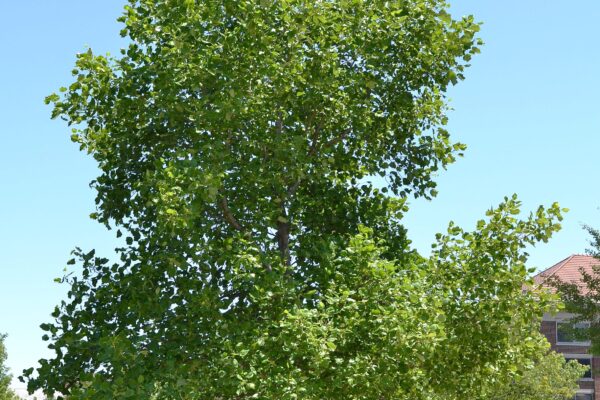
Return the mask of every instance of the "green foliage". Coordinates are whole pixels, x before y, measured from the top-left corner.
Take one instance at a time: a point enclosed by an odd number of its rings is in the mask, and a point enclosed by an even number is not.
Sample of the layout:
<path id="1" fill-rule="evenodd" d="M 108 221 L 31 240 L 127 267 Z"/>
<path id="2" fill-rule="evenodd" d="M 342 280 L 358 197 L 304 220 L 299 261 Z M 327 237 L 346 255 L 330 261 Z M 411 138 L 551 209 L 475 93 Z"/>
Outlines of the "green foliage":
<path id="1" fill-rule="evenodd" d="M 319 1 L 291 0 L 198 1 L 166 0 L 160 1 L 131 1 L 121 21 L 131 43 L 118 59 L 95 55 L 91 50 L 78 55 L 73 84 L 46 100 L 54 105 L 53 116 L 63 118 L 74 126 L 72 139 L 95 157 L 103 173 L 96 181 L 98 211 L 92 215 L 101 222 L 121 226 L 131 234 L 129 240 L 145 247 L 167 247 L 168 254 L 182 254 L 172 238 L 180 238 L 193 248 L 187 250 L 214 265 L 224 263 L 222 247 L 232 247 L 226 253 L 260 250 L 261 263 L 271 267 L 282 258 L 299 260 L 297 269 L 312 280 L 324 280 L 318 263 L 331 240 L 346 241 L 362 222 L 394 240 L 395 251 L 405 248 L 404 231 L 396 224 L 404 203 L 387 196 L 364 179 L 376 175 L 385 176 L 390 185 L 384 189 L 405 198 L 408 193 L 429 197 L 435 194 L 434 174 L 455 160 L 465 146 L 451 142 L 445 128 L 445 89 L 462 78 L 466 63 L 478 50 L 475 35 L 479 28 L 470 16 L 456 21 L 449 17 L 444 0 L 365 1 L 361 0 Z"/>
<path id="2" fill-rule="evenodd" d="M 5 364 L 7 357 L 6 349 L 4 343 L 5 335 L 0 335 L 0 400 L 17 400 L 18 398 L 15 394 L 10 387 L 11 381 L 11 376 Z"/>
<path id="3" fill-rule="evenodd" d="M 586 367 L 573 360 L 566 362 L 563 356 L 557 353 L 551 352 L 537 360 L 532 367 L 525 369 L 519 378 L 511 380 L 491 389 L 488 393 L 481 397 L 481 400 L 568 400 L 573 399 L 577 389 L 579 388 L 577 382 L 583 375 L 588 367 Z"/>
<path id="4" fill-rule="evenodd" d="M 399 399 L 428 398 L 461 399 L 467 393 L 480 394 L 482 382 L 496 383 L 520 376 L 519 367 L 530 365 L 548 346 L 538 333 L 540 315 L 553 300 L 542 293 L 522 292 L 522 284 L 527 278 L 523 248 L 545 238 L 557 229 L 561 211 L 555 206 L 544 212 L 543 208 L 526 220 L 517 220 L 518 202 L 509 198 L 498 209 L 490 211 L 488 222 L 481 221 L 476 232 L 465 232 L 451 224 L 447 235 L 440 235 L 433 257 L 427 260 L 417 257 L 400 262 L 384 258 L 385 248 L 366 227 L 349 241 L 348 248 L 330 251 L 335 256 L 325 264 L 330 277 L 327 289 L 307 290 L 281 271 L 267 271 L 253 255 L 239 256 L 239 270 L 232 282 L 249 288 L 244 305 L 216 311 L 206 292 L 183 290 L 183 284 L 193 285 L 193 281 L 180 279 L 176 291 L 172 284 L 163 290 L 158 286 L 140 294 L 148 280 L 147 272 L 135 269 L 130 273 L 104 267 L 105 261 L 82 253 L 85 280 L 70 278 L 72 301 L 56 312 L 57 322 L 43 327 L 51 332 L 58 357 L 44 362 L 32 384 L 70 391 L 70 399 L 131 398 L 239 399 L 244 398 L 286 399 L 379 399 L 384 395 Z"/>
<path id="5" fill-rule="evenodd" d="M 73 140 L 94 157 L 102 172 L 92 185 L 97 191 L 95 218 L 125 237 L 117 263 L 78 249 L 69 264 L 81 264 L 83 272 L 63 278 L 70 287 L 69 298 L 54 309 L 53 322 L 41 325 L 56 355 L 24 373 L 31 390 L 68 394 L 70 399 L 397 399 L 458 399 L 481 391 L 481 382 L 498 382 L 520 375 L 518 366 L 530 364 L 546 348 L 537 333 L 539 316 L 551 304 L 545 294 L 521 291 L 527 276 L 525 246 L 546 240 L 559 228 L 560 210 L 556 204 L 521 221 L 517 198 L 507 199 L 470 233 L 451 224 L 446 235 L 439 235 L 433 255 L 427 260 L 411 251 L 401 221 L 408 195 L 435 196 L 434 174 L 454 161 L 465 146 L 451 142 L 446 131 L 446 88 L 458 81 L 479 43 L 473 18 L 452 19 L 443 0 L 236 1 L 132 0 L 121 20 L 130 44 L 117 59 L 97 55 L 90 50 L 78 56 L 72 84 L 46 100 L 54 105 L 53 115 L 73 125 Z M 386 186 L 378 188 L 367 180 L 376 174 L 386 178 Z"/>
<path id="6" fill-rule="evenodd" d="M 588 252 L 592 255 L 599 259 L 597 265 L 592 267 L 592 273 L 588 272 L 582 269 L 580 272 L 582 277 L 581 282 L 582 286 L 575 283 L 562 281 L 554 277 L 548 280 L 548 281 L 560 294 L 565 306 L 565 311 L 573 314 L 575 316 L 570 319 L 571 328 L 569 333 L 582 341 L 589 340 L 591 343 L 590 352 L 596 355 L 600 355 L 600 231 L 586 225 L 585 228 L 591 237 L 590 243 L 592 247 Z M 586 326 L 577 323 L 586 322 Z M 577 327 L 573 325 L 578 324 Z"/>

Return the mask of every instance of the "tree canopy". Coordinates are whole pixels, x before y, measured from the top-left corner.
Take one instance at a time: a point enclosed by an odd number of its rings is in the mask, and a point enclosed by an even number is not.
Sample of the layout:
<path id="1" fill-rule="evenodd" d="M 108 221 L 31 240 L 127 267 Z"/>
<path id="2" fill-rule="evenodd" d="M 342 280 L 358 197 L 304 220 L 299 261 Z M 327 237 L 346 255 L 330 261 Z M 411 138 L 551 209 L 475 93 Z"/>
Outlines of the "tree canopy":
<path id="1" fill-rule="evenodd" d="M 274 256 L 289 264 L 293 259 L 305 275 L 321 281 L 319 260 L 330 241 L 356 231 L 361 223 L 398 238 L 396 247 L 404 246 L 403 233 L 395 223 L 403 203 L 382 193 L 389 190 L 396 195 L 432 196 L 435 192 L 434 173 L 452 162 L 465 146 L 451 142 L 445 128 L 445 90 L 462 77 L 466 63 L 478 49 L 475 35 L 479 28 L 471 16 L 453 21 L 443 1 L 223 1 L 164 1 L 131 1 L 122 19 L 123 32 L 132 42 L 118 59 L 93 54 L 91 50 L 78 55 L 73 84 L 47 99 L 54 104 L 54 116 L 64 118 L 75 127 L 72 138 L 95 157 L 103 174 L 92 184 L 97 191 L 98 221 L 123 227 L 143 247 L 170 245 L 174 236 L 185 240 L 187 253 L 200 254 L 214 265 L 223 263 L 221 250 L 211 251 L 205 247 L 234 238 L 231 252 L 257 248 L 266 267 L 279 262 Z M 384 176 L 388 184 L 381 190 L 364 181 L 374 175 Z M 184 250 L 166 249 L 176 254 Z"/>
<path id="2" fill-rule="evenodd" d="M 78 248 L 71 263 L 83 268 L 63 281 L 70 285 L 69 298 L 54 309 L 54 322 L 41 325 L 56 355 L 24 373 L 31 389 L 68 395 L 70 399 L 323 399 L 456 399 L 481 392 L 481 381 L 493 383 L 519 374 L 518 366 L 531 364 L 546 347 L 538 332 L 538 318 L 550 303 L 546 294 L 521 291 L 527 276 L 525 247 L 547 239 L 560 227 L 561 211 L 556 203 L 521 219 L 517 197 L 507 198 L 470 232 L 451 224 L 446 235 L 440 235 L 430 258 L 414 253 L 401 222 L 408 196 L 435 196 L 435 174 L 455 160 L 465 146 L 452 142 L 446 129 L 446 89 L 463 78 L 463 71 L 480 44 L 473 16 L 454 20 L 442 0 L 235 1 L 131 0 L 121 20 L 129 45 L 118 58 L 96 55 L 90 50 L 78 55 L 72 84 L 46 100 L 54 106 L 53 116 L 65 119 L 73 128 L 72 139 L 96 159 L 102 174 L 91 184 L 97 192 L 95 218 L 125 238 L 116 263 Z"/>
<path id="3" fill-rule="evenodd" d="M 482 396 L 482 400 L 568 400 L 573 399 L 579 386 L 577 382 L 583 375 L 588 367 L 584 366 L 573 360 L 566 362 L 561 354 L 551 352 L 536 360 L 534 364 L 525 367 L 522 374 L 516 379 L 511 379 L 496 386 L 491 386 L 489 391 Z"/>

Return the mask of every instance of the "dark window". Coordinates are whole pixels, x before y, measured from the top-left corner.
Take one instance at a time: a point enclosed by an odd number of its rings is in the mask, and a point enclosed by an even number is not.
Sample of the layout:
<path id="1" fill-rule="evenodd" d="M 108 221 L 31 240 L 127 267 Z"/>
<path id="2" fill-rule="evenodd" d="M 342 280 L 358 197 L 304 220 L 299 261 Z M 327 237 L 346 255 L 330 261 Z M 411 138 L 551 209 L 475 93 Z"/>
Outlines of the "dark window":
<path id="1" fill-rule="evenodd" d="M 593 394 L 587 393 L 578 393 L 574 398 L 574 400 L 593 400 Z"/>
<path id="2" fill-rule="evenodd" d="M 585 342 L 587 339 L 581 334 L 576 331 L 579 329 L 584 329 L 589 327 L 589 323 L 583 322 L 577 323 L 572 326 L 566 322 L 557 322 L 557 342 L 561 343 L 568 343 Z"/>

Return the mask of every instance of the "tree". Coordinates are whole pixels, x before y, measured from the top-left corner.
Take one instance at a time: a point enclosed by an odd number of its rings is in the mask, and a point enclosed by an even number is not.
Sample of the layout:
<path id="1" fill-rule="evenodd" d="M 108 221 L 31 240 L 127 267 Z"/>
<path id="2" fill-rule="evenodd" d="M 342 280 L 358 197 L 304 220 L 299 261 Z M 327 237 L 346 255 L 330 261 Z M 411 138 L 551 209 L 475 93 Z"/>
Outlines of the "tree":
<path id="1" fill-rule="evenodd" d="M 573 360 L 566 362 L 563 356 L 554 352 L 550 352 L 536 360 L 532 367 L 525 369 L 520 377 L 491 388 L 489 392 L 482 396 L 482 400 L 569 400 L 573 398 L 579 386 L 577 382 L 583 375 L 588 367 L 584 366 Z"/>
<path id="2" fill-rule="evenodd" d="M 569 333 L 583 340 L 589 340 L 591 343 L 590 352 L 596 355 L 600 355 L 600 231 L 589 226 L 585 226 L 585 228 L 591 236 L 589 254 L 599 259 L 598 265 L 592 267 L 592 272 L 580 270 L 581 276 L 581 283 L 565 282 L 555 277 L 551 277 L 546 281 L 560 293 L 561 297 L 565 304 L 565 311 L 574 315 L 569 321 L 570 326 L 565 326 Z"/>
<path id="3" fill-rule="evenodd" d="M 451 225 L 447 235 L 440 235 L 434 255 L 426 260 L 412 251 L 401 222 L 407 196 L 435 196 L 434 174 L 454 161 L 465 146 L 451 142 L 446 131 L 446 88 L 460 80 L 472 55 L 478 52 L 477 25 L 470 16 L 455 21 L 447 12 L 447 3 L 438 0 L 368 1 L 243 0 L 239 1 L 131 0 L 121 20 L 130 43 L 118 59 L 96 55 L 90 50 L 78 55 L 73 84 L 46 99 L 54 105 L 53 116 L 63 118 L 74 127 L 72 139 L 95 158 L 102 172 L 92 185 L 97 191 L 95 218 L 125 238 L 117 263 L 78 248 L 69 264 L 81 263 L 82 271 L 63 280 L 70 285 L 69 298 L 53 311 L 54 322 L 41 325 L 56 356 L 25 372 L 30 390 L 68 394 L 70 399 L 184 398 L 189 399 L 301 399 L 461 398 L 485 381 L 504 378 L 539 353 L 544 343 L 536 336 L 538 317 L 549 304 L 545 295 L 520 290 L 527 275 L 525 246 L 547 238 L 559 228 L 560 210 L 556 204 L 520 221 L 517 198 L 507 199 L 470 233 Z M 385 185 L 369 182 L 376 174 L 385 177 Z"/>
<path id="4" fill-rule="evenodd" d="M 11 376 L 5 364 L 7 357 L 6 348 L 5 350 L 4 341 L 7 335 L 0 335 L 0 400 L 17 400 L 17 397 L 13 390 L 10 387 L 12 377 Z"/>

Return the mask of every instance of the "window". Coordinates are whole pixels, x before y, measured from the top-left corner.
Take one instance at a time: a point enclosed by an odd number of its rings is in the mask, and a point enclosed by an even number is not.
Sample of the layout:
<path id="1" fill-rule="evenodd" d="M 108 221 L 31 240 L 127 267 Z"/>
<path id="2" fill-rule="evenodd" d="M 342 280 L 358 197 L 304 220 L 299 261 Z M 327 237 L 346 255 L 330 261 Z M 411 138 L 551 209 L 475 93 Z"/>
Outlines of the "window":
<path id="1" fill-rule="evenodd" d="M 592 373 L 591 356 L 582 355 L 580 356 L 569 355 L 565 355 L 565 359 L 568 361 L 575 360 L 579 362 L 581 364 L 589 367 L 588 371 L 586 371 L 586 372 L 582 378 L 583 379 L 592 379 Z M 585 397 L 582 398 L 585 399 Z"/>
<path id="2" fill-rule="evenodd" d="M 593 400 L 593 393 L 577 393 L 574 398 L 574 400 Z"/>
<path id="3" fill-rule="evenodd" d="M 582 336 L 583 332 L 581 334 L 576 331 L 580 329 L 585 329 L 589 328 L 589 322 L 580 322 L 575 324 L 571 328 L 571 324 L 567 322 L 557 322 L 556 326 L 557 338 L 556 342 L 559 344 L 569 343 L 570 344 L 576 343 L 585 344 L 589 344 L 589 342 Z"/>

